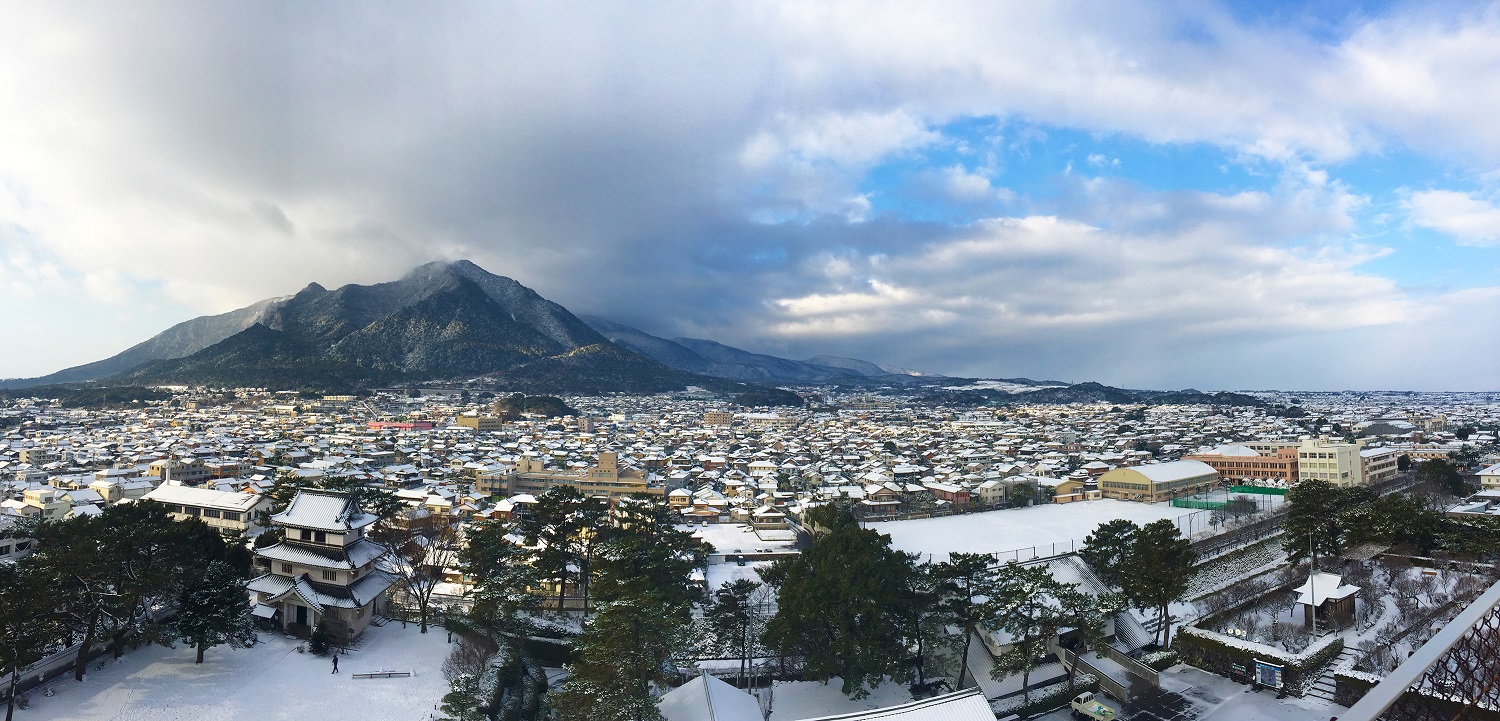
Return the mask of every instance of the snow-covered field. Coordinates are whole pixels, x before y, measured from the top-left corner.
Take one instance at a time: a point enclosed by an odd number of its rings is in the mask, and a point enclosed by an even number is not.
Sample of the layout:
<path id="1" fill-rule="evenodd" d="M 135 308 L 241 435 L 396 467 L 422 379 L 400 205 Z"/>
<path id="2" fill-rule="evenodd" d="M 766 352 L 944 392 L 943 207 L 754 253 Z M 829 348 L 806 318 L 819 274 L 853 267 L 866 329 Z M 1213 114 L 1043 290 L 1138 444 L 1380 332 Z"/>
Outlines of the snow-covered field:
<path id="1" fill-rule="evenodd" d="M 1052 543 L 1061 544 L 1063 552 L 1070 541 L 1081 541 L 1102 523 L 1115 519 L 1126 519 L 1141 524 L 1163 519 L 1174 519 L 1194 513 L 1192 509 L 1174 508 L 1167 504 L 1149 504 L 1104 499 L 1064 504 L 1047 504 L 1025 508 L 1000 510 L 937 518 L 870 523 L 866 526 L 891 536 L 893 547 L 903 551 L 922 554 L 922 560 L 946 561 L 949 552 L 992 553 L 1043 546 L 1038 552 L 1045 554 Z"/>
<path id="2" fill-rule="evenodd" d="M 331 659 L 296 653 L 297 642 L 278 635 L 261 633 L 262 642 L 249 649 L 212 648 L 201 666 L 194 664 L 194 651 L 180 644 L 175 650 L 157 646 L 143 647 L 99 668 L 96 660 L 83 683 L 73 682 L 71 673 L 49 683 L 56 695 L 47 698 L 40 687 L 30 692 L 31 709 L 16 714 L 19 719 L 66 719 L 70 721 L 174 721 L 178 720 L 251 721 L 323 719 L 355 719 L 359 721 L 418 721 L 441 715 L 434 709 L 449 688 L 440 668 L 450 649 L 446 633 L 439 629 L 422 636 L 414 624 L 408 630 L 392 624 L 368 629 L 369 640 L 362 649 L 340 657 L 340 674 L 331 674 Z M 413 671 L 412 678 L 355 680 L 351 674 L 385 670 Z"/>

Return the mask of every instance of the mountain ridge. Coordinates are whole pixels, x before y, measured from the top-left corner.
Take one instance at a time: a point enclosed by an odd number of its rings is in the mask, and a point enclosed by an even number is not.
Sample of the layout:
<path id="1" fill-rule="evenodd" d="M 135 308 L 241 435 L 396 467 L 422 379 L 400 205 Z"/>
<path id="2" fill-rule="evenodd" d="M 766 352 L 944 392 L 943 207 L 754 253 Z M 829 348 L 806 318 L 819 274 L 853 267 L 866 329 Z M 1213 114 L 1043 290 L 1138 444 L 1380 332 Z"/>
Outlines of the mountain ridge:
<path id="1" fill-rule="evenodd" d="M 870 378 L 915 377 L 940 377 L 935 374 L 925 374 L 854 359 L 823 355 L 800 361 L 747 351 L 712 340 L 681 337 L 663 338 L 612 320 L 592 315 L 583 315 L 579 318 L 613 342 L 663 364 L 680 370 L 746 382 L 804 384 L 821 384 Z"/>
<path id="2" fill-rule="evenodd" d="M 0 387 L 23 388 L 62 382 L 112 381 L 142 384 L 182 384 L 346 389 L 376 383 L 395 383 L 437 379 L 492 377 L 528 389 L 568 392 L 570 373 L 584 386 L 601 391 L 654 392 L 720 384 L 718 380 L 678 371 L 617 347 L 570 312 L 513 279 L 494 275 L 468 261 L 423 264 L 396 280 L 367 285 L 349 284 L 330 290 L 314 281 L 290 296 L 268 299 L 228 313 L 191 319 L 109 358 L 33 379 L 10 379 Z M 551 365 L 538 363 L 551 358 L 559 359 Z M 584 348 L 592 351 L 563 358 Z"/>

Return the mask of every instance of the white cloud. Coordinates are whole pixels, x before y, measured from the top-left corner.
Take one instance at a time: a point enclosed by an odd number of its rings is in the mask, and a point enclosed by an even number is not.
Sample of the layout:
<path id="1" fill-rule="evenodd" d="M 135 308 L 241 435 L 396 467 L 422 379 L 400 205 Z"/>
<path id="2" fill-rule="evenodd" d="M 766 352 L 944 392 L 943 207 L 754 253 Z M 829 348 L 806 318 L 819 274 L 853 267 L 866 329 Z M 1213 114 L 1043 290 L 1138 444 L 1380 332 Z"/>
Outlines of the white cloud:
<path id="1" fill-rule="evenodd" d="M 1489 246 L 1500 244 L 1500 208 L 1490 202 L 1462 192 L 1443 190 L 1412 192 L 1405 203 L 1411 222 L 1415 225 L 1448 234 L 1464 245 Z"/>
<path id="2" fill-rule="evenodd" d="M 982 172 L 971 171 L 960 165 L 953 165 L 944 170 L 945 189 L 952 198 L 961 202 L 1010 201 L 1015 200 L 1016 194 L 1011 189 L 995 187 L 990 177 Z"/>
<path id="3" fill-rule="evenodd" d="M 1321 169 L 1327 162 L 1398 147 L 1484 170 L 1499 163 L 1500 17 L 1493 8 L 1443 17 L 1425 6 L 1403 6 L 1387 17 L 1352 21 L 1349 35 L 1329 43 L 1271 24 L 1245 25 L 1214 4 L 1113 3 L 720 3 L 608 6 L 445 4 L 441 11 L 375 2 L 359 6 L 146 3 L 112 6 L 12 2 L 0 10 L 0 95 L 19 110 L 0 117 L 0 289 L 36 310 L 85 299 L 136 310 L 142 297 L 162 301 L 144 322 L 166 323 L 320 283 L 382 281 L 423 260 L 468 256 L 572 307 L 727 329 L 726 340 L 750 340 L 769 298 L 776 336 L 893 348 L 969 368 L 1020 360 L 1078 365 L 1108 328 L 1128 327 L 1127 345 L 1213 337 L 1226 355 L 1260 347 L 1260 335 L 1403 327 L 1424 310 L 1399 285 L 1360 268 L 1377 250 L 1347 243 L 1366 197 Z M 1281 178 L 1271 190 L 1149 193 L 1112 178 L 1063 178 L 1045 203 L 1001 173 L 1005 153 L 1021 153 L 1051 126 L 1165 144 L 1206 143 L 1264 164 Z M 868 173 L 884 162 L 932 154 L 922 190 L 999 219 L 961 228 L 883 217 Z M 1445 190 L 1411 195 L 1411 220 L 1475 244 L 1495 242 L 1489 200 Z M 940 133 L 951 121 L 992 116 L 1024 125 L 988 148 L 958 147 Z M 81 313 L 75 336 L 118 332 L 107 313 Z M 1346 368 L 1371 354 L 1352 347 L 1327 354 L 1325 364 Z M 1147 366 L 1162 354 L 1133 345 L 1118 364 Z M 61 358 L 68 341 L 38 333 L 27 341 Z M 1090 160 L 1094 167 L 1116 167 L 1107 149 Z"/>

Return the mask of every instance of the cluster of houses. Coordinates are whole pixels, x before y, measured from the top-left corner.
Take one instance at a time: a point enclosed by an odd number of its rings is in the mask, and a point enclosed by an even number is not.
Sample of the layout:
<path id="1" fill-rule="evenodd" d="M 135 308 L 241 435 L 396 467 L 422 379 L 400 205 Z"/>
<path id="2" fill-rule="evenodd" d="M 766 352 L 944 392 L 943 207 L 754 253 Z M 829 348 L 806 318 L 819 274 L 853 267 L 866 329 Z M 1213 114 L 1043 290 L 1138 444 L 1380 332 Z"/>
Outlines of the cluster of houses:
<path id="1" fill-rule="evenodd" d="M 843 497 L 872 520 L 1050 502 L 1063 503 L 1101 498 L 1158 501 L 1216 487 L 1221 481 L 1273 483 L 1324 476 L 1342 483 L 1371 483 L 1394 473 L 1397 456 L 1436 457 L 1491 438 L 1481 433 L 1459 441 L 1444 415 L 1423 407 L 1395 421 L 1388 399 L 1324 402 L 1293 398 L 1322 414 L 1317 428 L 1271 409 L 1194 406 L 1117 407 L 1104 404 L 1022 407 L 967 411 L 853 398 L 840 410 L 840 398 L 824 394 L 820 409 L 763 413 L 739 412 L 696 397 L 613 397 L 568 399 L 583 416 L 503 420 L 489 413 L 486 400 L 463 393 L 412 398 L 403 393 L 291 403 L 280 395 L 241 391 L 237 394 L 195 395 L 123 409 L 83 411 L 20 400 L 4 409 L 3 416 L 20 418 L 0 440 L 0 535 L 20 516 L 64 519 L 143 498 L 163 503 L 178 518 L 197 518 L 229 535 L 252 537 L 263 531 L 268 491 L 279 478 L 304 486 L 373 484 L 389 489 L 417 515 L 455 520 L 513 519 L 550 487 L 571 486 L 583 494 L 613 498 L 642 494 L 659 498 L 690 524 L 737 523 L 764 530 L 785 529 L 788 514 L 808 505 Z M 1455 405 L 1443 411 L 1477 426 L 1488 423 L 1489 404 Z M 13 556 L 30 550 L 25 538 L 8 543 L 0 536 L 0 546 Z M 1382 431 L 1349 441 L 1336 434 Z"/>

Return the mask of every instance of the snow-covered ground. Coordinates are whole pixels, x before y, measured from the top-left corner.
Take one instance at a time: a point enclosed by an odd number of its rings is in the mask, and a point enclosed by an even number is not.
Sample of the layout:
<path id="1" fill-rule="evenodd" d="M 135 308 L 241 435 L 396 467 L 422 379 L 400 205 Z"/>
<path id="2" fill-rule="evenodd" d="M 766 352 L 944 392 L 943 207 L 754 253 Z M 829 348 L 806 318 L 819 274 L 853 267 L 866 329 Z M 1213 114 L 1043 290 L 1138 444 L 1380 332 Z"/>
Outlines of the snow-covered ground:
<path id="1" fill-rule="evenodd" d="M 762 582 L 758 571 L 769 566 L 771 562 L 750 562 L 743 566 L 733 563 L 715 563 L 708 566 L 705 579 L 708 590 L 712 592 L 726 584 L 736 580 L 745 579 L 758 583 Z"/>
<path id="2" fill-rule="evenodd" d="M 1275 691 L 1249 692 L 1248 686 L 1184 665 L 1177 665 L 1160 674 L 1162 689 L 1179 695 L 1188 708 L 1172 708 L 1170 716 L 1147 703 L 1144 708 L 1125 708 L 1118 718 L 1124 721 L 1135 719 L 1194 718 L 1200 721 L 1321 721 L 1340 715 L 1345 708 L 1319 699 L 1290 697 L 1277 700 Z M 1038 717 L 1038 721 L 1071 721 L 1071 713 L 1066 708 Z M 1120 711 L 1118 702 L 1105 698 L 1105 702 Z"/>
<path id="3" fill-rule="evenodd" d="M 795 534 L 789 531 L 774 532 L 759 535 L 747 525 L 721 523 L 704 526 L 679 526 L 678 529 L 691 531 L 699 538 L 714 548 L 706 573 L 705 582 L 710 592 L 734 580 L 743 579 L 760 582 L 757 570 L 769 565 L 770 561 L 748 561 L 743 566 L 722 557 L 735 554 L 782 553 L 796 551 Z"/>
<path id="4" fill-rule="evenodd" d="M 249 649 L 210 648 L 203 665 L 194 664 L 194 651 L 181 644 L 175 650 L 151 645 L 126 654 L 118 662 L 109 659 L 101 670 L 96 660 L 82 684 L 72 680 L 71 673 L 49 683 L 56 695 L 47 698 L 40 687 L 30 692 L 31 709 L 18 713 L 18 719 L 86 721 L 165 721 L 211 719 L 215 721 L 254 721 L 320 719 L 356 719 L 360 721 L 416 721 L 440 715 L 435 708 L 449 688 L 440 668 L 451 648 L 441 629 L 421 635 L 414 624 L 408 630 L 394 624 L 368 629 L 368 642 L 360 649 L 340 658 L 339 674 L 331 674 L 331 659 L 295 652 L 299 642 L 273 634 L 261 633 L 262 642 Z M 385 670 L 413 671 L 412 678 L 357 680 L 351 674 Z"/>
<path id="5" fill-rule="evenodd" d="M 800 682 L 776 682 L 771 691 L 770 699 L 771 713 L 768 721 L 791 721 L 887 707 L 911 702 L 912 698 L 906 687 L 901 683 L 886 682 L 870 690 L 870 695 L 864 699 L 851 700 L 840 691 L 842 681 L 836 676 L 825 685 L 814 681 Z"/>
<path id="6" fill-rule="evenodd" d="M 1193 509 L 1176 508 L 1166 504 L 1150 504 L 1104 499 L 1063 504 L 1047 504 L 1018 509 L 1008 509 L 936 518 L 869 523 L 865 526 L 890 535 L 895 549 L 922 555 L 922 560 L 944 561 L 950 552 L 993 553 L 1042 546 L 1037 553 L 1046 555 L 1052 544 L 1059 544 L 1059 552 L 1066 552 L 1069 541 L 1080 542 L 1099 525 L 1112 519 L 1126 519 L 1141 524 L 1163 519 L 1175 519 L 1194 513 Z"/>
<path id="7" fill-rule="evenodd" d="M 1049 388 L 1067 387 L 1059 385 L 1028 385 L 996 380 L 979 380 L 966 385 L 943 386 L 944 389 L 961 391 L 968 390 L 999 390 L 1014 394 L 1022 393 Z"/>
<path id="8" fill-rule="evenodd" d="M 743 524 L 725 523 L 718 523 L 699 526 L 678 526 L 678 530 L 687 530 L 714 548 L 714 552 L 722 554 L 790 551 L 796 548 L 795 536 L 787 532 L 773 533 L 766 534 L 770 540 L 758 536 L 751 528 Z"/>

